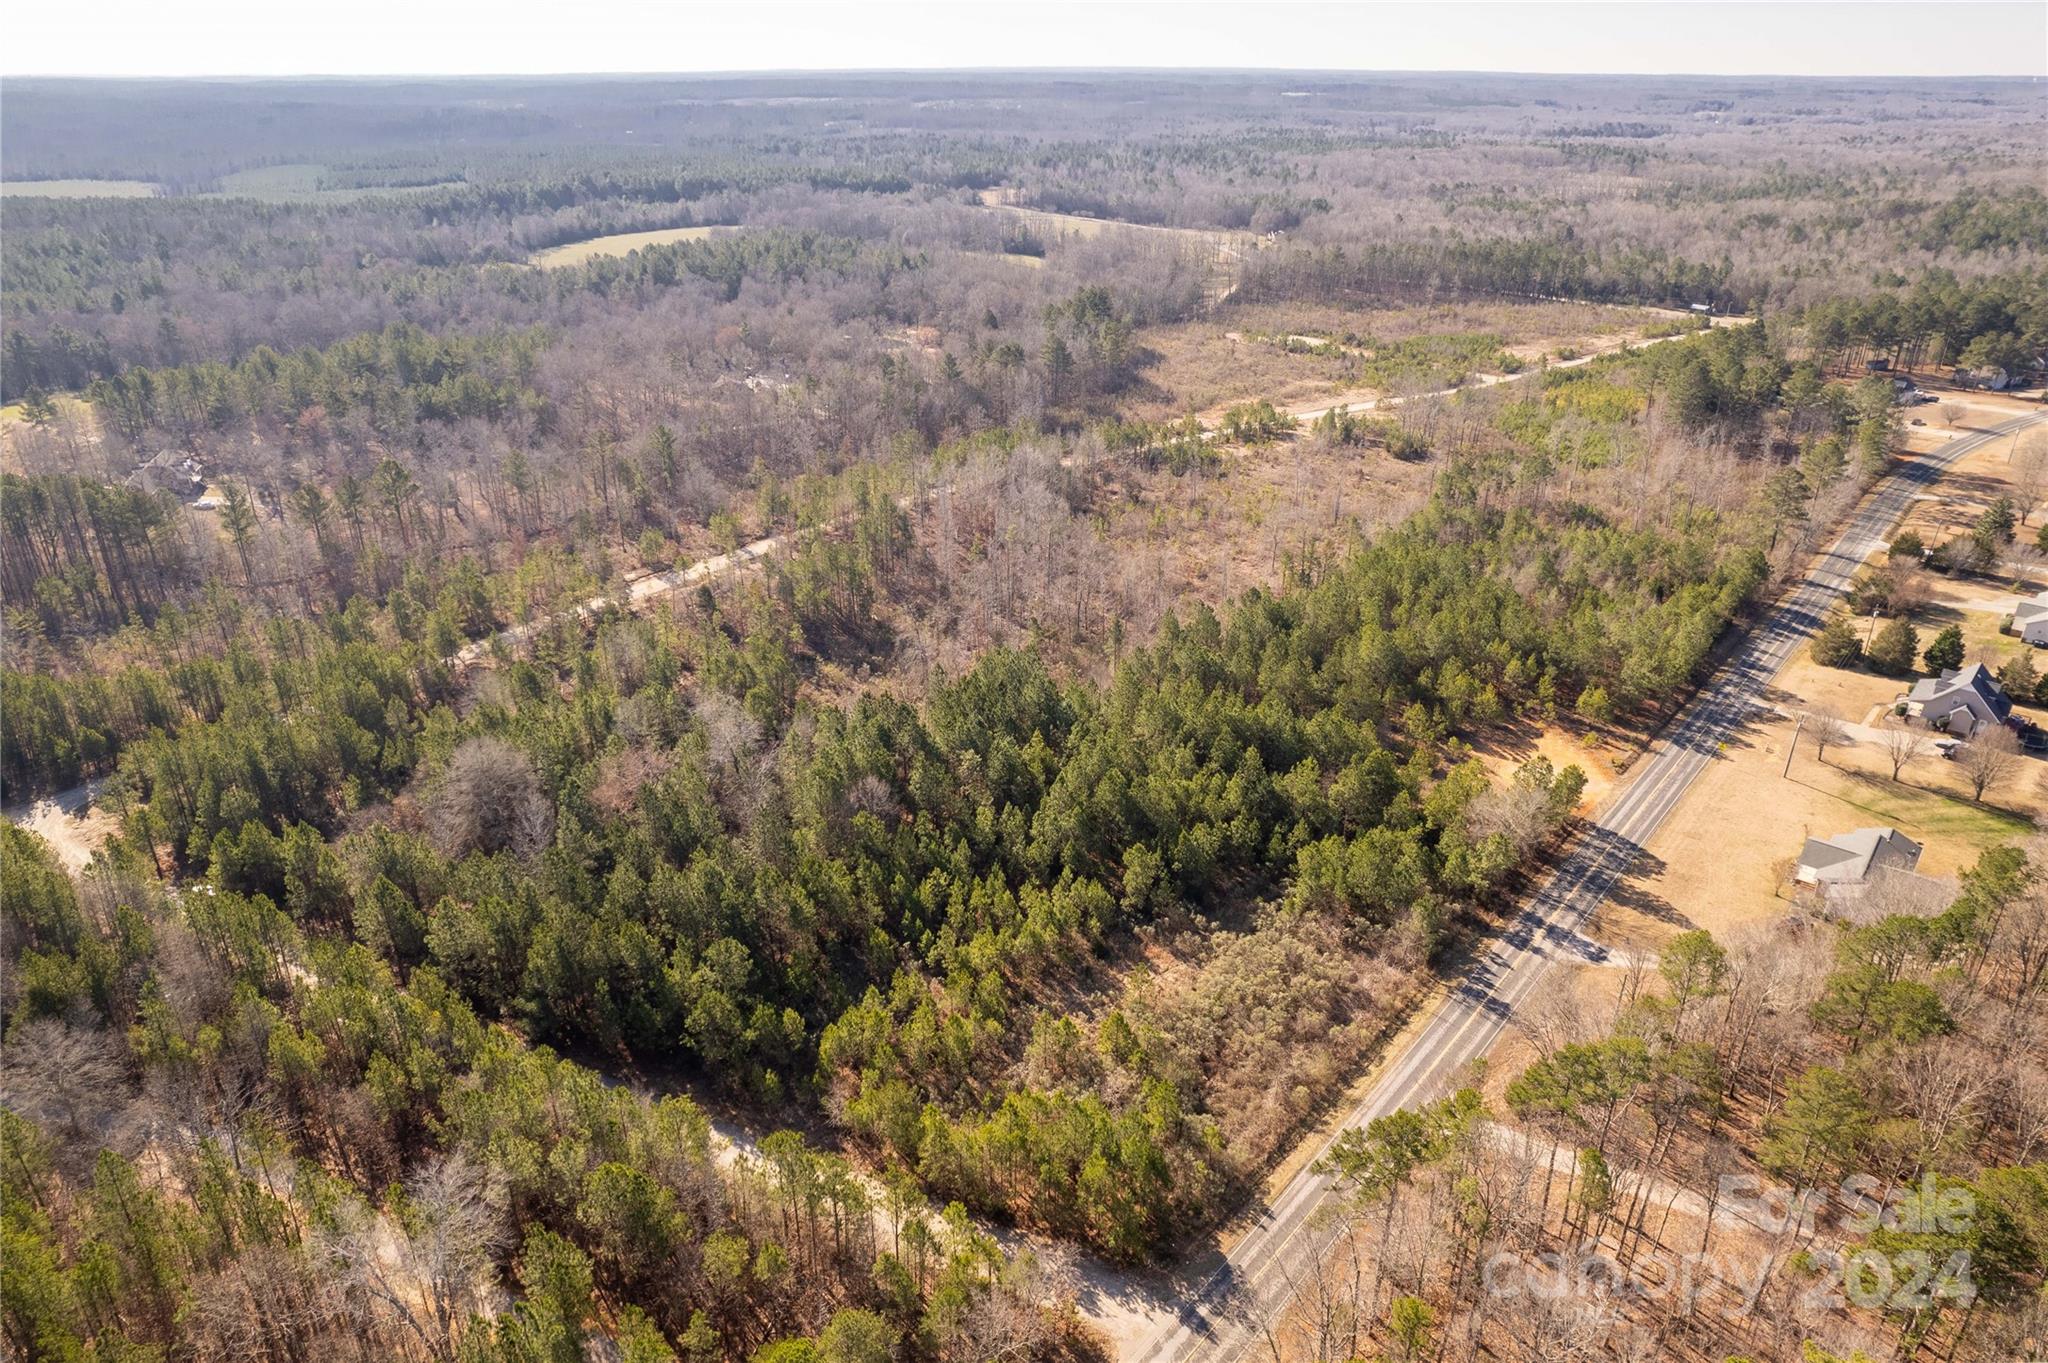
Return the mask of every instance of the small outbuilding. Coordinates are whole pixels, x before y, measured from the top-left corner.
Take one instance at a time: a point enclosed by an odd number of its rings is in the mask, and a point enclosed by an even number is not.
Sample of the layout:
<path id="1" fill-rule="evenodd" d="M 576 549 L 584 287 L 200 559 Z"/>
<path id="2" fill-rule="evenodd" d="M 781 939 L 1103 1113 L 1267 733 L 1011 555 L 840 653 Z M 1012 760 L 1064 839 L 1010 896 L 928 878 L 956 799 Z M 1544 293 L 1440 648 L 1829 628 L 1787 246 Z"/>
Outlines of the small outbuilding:
<path id="1" fill-rule="evenodd" d="M 1923 848 L 1890 826 L 1857 829 L 1828 839 L 1807 839 L 1799 857 L 1793 878 L 1801 884 L 1829 886 L 1861 884 L 1877 871 L 1912 872 L 1916 867 Z"/>

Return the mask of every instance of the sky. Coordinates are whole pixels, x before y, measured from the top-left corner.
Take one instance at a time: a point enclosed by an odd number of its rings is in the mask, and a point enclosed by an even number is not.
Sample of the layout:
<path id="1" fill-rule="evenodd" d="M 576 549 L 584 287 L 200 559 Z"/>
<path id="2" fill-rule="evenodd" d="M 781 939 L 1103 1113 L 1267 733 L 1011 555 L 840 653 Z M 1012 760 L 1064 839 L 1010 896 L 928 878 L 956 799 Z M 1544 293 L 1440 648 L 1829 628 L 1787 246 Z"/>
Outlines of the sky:
<path id="1" fill-rule="evenodd" d="M 1545 3 L 1058 3 L 1053 0 L 927 0 L 923 2 L 730 3 L 725 0 L 66 0 L 15 0 L 5 16 L 0 75 L 213 76 L 503 74 L 1104 67 L 1860 76 L 2017 75 L 2048 79 L 2048 3 Z"/>

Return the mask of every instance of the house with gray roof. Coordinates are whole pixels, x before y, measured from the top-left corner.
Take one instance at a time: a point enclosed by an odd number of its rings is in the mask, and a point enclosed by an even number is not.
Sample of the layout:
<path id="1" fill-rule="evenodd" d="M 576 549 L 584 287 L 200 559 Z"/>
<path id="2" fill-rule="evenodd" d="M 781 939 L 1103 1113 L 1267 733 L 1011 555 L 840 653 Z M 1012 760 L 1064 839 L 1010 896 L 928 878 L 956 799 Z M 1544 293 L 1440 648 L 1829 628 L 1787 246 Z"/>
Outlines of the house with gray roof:
<path id="1" fill-rule="evenodd" d="M 1982 728 L 2004 725 L 2013 706 L 1993 674 L 1980 662 L 1961 669 L 1944 670 L 1938 678 L 1927 678 L 1916 683 L 1906 697 L 1907 713 L 1932 727 L 1965 739 Z"/>
<path id="2" fill-rule="evenodd" d="M 2011 630 L 2025 642 L 2036 647 L 2048 647 L 2048 592 L 2043 592 L 2035 597 L 2020 603 L 2014 611 L 2011 622 Z"/>
<path id="3" fill-rule="evenodd" d="M 1803 884 L 1829 886 L 1860 884 L 1880 870 L 1913 872 L 1923 848 L 1891 827 L 1862 828 L 1827 839 L 1808 839 L 1801 851 L 1793 878 Z"/>

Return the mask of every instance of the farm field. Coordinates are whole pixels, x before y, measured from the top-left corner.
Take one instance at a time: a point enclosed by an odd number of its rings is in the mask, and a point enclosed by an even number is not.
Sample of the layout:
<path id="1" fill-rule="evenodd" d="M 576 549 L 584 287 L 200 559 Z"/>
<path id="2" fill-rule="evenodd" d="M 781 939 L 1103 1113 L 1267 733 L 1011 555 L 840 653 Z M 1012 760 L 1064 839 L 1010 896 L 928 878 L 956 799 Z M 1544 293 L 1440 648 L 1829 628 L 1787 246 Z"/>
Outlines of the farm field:
<path id="1" fill-rule="evenodd" d="M 538 268 L 547 269 L 579 265 L 599 257 L 622 257 L 640 249 L 686 241 L 701 240 L 720 232 L 739 230 L 729 226 L 693 226 L 647 231 L 611 234 L 582 241 L 563 244 L 534 254 L 529 262 Z"/>
<path id="2" fill-rule="evenodd" d="M 17 180 L 0 182 L 0 196 L 26 198 L 149 198 L 159 194 L 159 186 L 147 181 L 106 179 L 52 179 L 48 180 Z"/>
<path id="3" fill-rule="evenodd" d="M 332 168 L 322 163 L 296 162 L 247 169 L 220 176 L 218 189 L 201 197 L 250 198 L 278 204 L 309 201 L 324 203 L 344 203 L 375 196 L 414 194 L 463 183 L 452 179 L 420 184 L 332 186 L 325 183 Z"/>

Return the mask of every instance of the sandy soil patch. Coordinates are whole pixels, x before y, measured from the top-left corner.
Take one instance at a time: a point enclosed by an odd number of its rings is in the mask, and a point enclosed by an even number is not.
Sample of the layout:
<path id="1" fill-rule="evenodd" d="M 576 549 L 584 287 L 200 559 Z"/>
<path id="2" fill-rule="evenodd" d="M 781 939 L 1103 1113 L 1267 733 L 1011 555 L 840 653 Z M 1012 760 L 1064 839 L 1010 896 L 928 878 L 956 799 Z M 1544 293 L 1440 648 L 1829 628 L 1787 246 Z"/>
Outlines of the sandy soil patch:
<path id="1" fill-rule="evenodd" d="M 5 808 L 4 815 L 9 821 L 44 838 L 65 867 L 75 874 L 87 868 L 96 852 L 119 832 L 119 818 L 112 812 L 94 803 L 104 782 L 95 781 L 57 794 Z"/>

